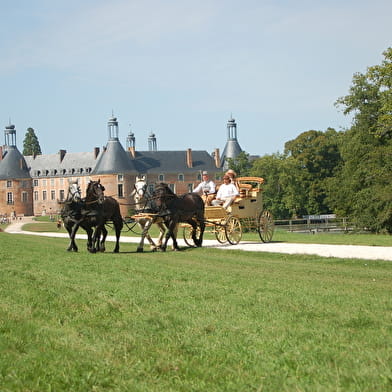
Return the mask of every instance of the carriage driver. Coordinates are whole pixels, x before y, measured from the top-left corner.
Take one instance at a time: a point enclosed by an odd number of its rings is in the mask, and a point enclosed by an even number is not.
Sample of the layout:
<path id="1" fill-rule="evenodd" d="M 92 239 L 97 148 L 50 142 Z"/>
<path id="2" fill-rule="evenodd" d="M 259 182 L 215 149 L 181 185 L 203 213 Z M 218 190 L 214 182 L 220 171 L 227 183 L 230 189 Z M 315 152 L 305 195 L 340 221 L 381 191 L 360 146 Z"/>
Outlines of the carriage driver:
<path id="1" fill-rule="evenodd" d="M 194 193 L 198 193 L 202 195 L 201 196 L 206 206 L 210 206 L 211 205 L 211 201 L 213 200 L 215 196 L 216 188 L 215 183 L 211 180 L 209 178 L 208 172 L 203 170 L 202 175 L 202 181 L 193 191 Z"/>

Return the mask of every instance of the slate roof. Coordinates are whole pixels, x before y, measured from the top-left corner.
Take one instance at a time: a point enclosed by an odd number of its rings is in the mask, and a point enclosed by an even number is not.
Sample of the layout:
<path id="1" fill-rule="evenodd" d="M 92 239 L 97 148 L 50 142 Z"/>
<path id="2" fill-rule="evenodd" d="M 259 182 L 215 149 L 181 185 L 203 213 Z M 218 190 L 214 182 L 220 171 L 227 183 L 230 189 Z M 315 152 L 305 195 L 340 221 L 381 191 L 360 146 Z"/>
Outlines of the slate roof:
<path id="1" fill-rule="evenodd" d="M 187 173 L 205 170 L 213 172 L 221 169 L 216 168 L 214 158 L 206 151 L 198 151 L 192 150 L 192 167 L 188 167 L 186 163 L 187 155 L 187 151 L 146 151 L 136 152 L 135 158 L 133 159 L 137 172 L 142 174 L 145 173 Z"/>
<path id="2" fill-rule="evenodd" d="M 226 163 L 227 165 L 227 158 L 229 158 L 233 159 L 237 157 L 242 151 L 242 150 L 237 140 L 238 139 L 229 139 L 226 143 L 226 144 L 221 156 L 221 164 L 224 168 Z"/>
<path id="3" fill-rule="evenodd" d="M 125 151 L 118 139 L 112 139 L 107 142 L 106 149 L 103 150 L 97 162 L 92 174 L 106 174 L 121 173 L 136 172 L 135 167 L 131 159 L 130 153 Z"/>
<path id="4" fill-rule="evenodd" d="M 49 176 L 59 175 L 64 176 L 86 175 L 91 173 L 95 166 L 97 161 L 94 152 L 72 153 L 68 153 L 64 151 L 63 159 L 61 159 L 62 155 L 61 153 L 32 156 L 26 156 L 25 158 L 32 177 Z"/>
<path id="5" fill-rule="evenodd" d="M 29 171 L 24 157 L 15 146 L 7 146 L 7 149 L 3 153 L 3 158 L 0 162 L 0 180 L 11 179 L 30 178 Z"/>

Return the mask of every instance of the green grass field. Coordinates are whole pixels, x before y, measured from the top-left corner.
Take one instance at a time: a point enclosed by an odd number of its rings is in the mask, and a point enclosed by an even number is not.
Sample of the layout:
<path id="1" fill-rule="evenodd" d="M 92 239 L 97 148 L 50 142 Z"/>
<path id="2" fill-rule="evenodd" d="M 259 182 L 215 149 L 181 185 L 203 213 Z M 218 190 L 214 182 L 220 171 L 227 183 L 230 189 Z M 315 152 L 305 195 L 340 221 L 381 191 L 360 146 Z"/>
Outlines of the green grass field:
<path id="1" fill-rule="evenodd" d="M 166 391 L 362 391 L 392 391 L 392 262 L 328 258 L 233 251 L 205 248 L 162 253 L 135 253 L 136 244 L 122 244 L 120 254 L 89 254 L 79 239 L 80 253 L 65 252 L 69 240 L 0 233 L 0 391 Z"/>

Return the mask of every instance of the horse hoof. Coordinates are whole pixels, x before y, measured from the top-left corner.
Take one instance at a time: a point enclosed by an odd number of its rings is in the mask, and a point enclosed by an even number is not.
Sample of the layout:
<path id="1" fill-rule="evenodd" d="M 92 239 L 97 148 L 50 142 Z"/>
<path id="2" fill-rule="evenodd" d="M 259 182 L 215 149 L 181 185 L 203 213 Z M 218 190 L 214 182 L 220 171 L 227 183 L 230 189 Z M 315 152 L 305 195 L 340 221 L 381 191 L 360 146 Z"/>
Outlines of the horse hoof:
<path id="1" fill-rule="evenodd" d="M 143 252 L 143 248 L 137 248 L 137 253 L 142 253 Z"/>

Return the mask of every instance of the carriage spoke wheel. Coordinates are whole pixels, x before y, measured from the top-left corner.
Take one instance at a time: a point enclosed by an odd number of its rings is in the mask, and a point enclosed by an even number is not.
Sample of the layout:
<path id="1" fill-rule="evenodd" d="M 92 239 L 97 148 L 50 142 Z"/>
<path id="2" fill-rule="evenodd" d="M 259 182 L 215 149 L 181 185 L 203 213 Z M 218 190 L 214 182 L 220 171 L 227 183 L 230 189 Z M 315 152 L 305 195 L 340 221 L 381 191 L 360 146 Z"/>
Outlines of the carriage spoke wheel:
<path id="1" fill-rule="evenodd" d="M 233 216 L 231 216 L 227 219 L 226 223 L 225 228 L 226 237 L 230 244 L 235 245 L 239 243 L 242 237 L 242 228 L 241 223 L 239 219 Z"/>
<path id="2" fill-rule="evenodd" d="M 226 234 L 225 227 L 221 225 L 215 225 L 214 228 L 215 236 L 218 242 L 222 244 L 226 243 L 227 242 L 227 238 Z"/>
<path id="3" fill-rule="evenodd" d="M 193 240 L 192 237 L 192 233 L 193 229 L 192 226 L 188 225 L 184 227 L 183 232 L 183 237 L 186 244 L 190 247 L 196 247 L 196 245 Z M 200 229 L 201 228 L 197 227 L 196 234 L 196 238 L 199 239 L 200 237 Z"/>
<path id="4" fill-rule="evenodd" d="M 268 211 L 264 211 L 262 212 L 261 212 L 258 218 L 258 225 L 257 227 L 260 238 L 263 242 L 270 242 L 272 239 L 274 231 L 274 222 L 272 214 Z"/>

